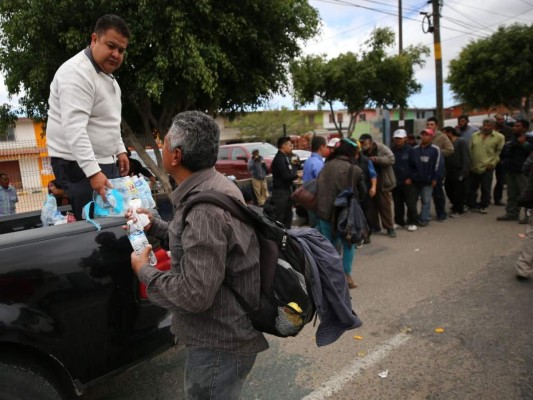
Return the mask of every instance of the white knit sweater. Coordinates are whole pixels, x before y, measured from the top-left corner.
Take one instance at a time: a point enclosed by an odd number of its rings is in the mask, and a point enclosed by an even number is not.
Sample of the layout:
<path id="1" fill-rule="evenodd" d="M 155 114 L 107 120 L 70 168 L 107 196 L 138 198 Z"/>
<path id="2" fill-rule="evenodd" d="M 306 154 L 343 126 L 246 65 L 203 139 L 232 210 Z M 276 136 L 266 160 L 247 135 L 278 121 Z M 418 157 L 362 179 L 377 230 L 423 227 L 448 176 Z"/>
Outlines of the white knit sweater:
<path id="1" fill-rule="evenodd" d="M 120 124 L 121 120 L 121 91 L 119 85 L 112 76 L 97 70 L 85 53 L 81 51 L 62 65 L 57 71 L 50 87 L 49 108 L 46 132 L 49 155 L 71 161 L 77 161 L 88 178 L 100 171 L 98 162 L 107 164 L 113 162 L 112 156 L 126 152 L 121 136 Z"/>

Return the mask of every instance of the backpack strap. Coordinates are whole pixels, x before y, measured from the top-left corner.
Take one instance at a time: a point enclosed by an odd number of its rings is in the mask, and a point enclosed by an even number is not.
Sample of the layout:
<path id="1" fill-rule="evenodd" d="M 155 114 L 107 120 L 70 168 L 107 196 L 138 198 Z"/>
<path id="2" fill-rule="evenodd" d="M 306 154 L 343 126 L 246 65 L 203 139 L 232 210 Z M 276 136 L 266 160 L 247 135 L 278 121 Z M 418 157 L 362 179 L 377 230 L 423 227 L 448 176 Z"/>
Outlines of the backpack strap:
<path id="1" fill-rule="evenodd" d="M 250 217 L 245 205 L 235 198 L 224 193 L 213 190 L 207 190 L 194 195 L 188 199 L 182 214 L 182 226 L 185 226 L 186 222 L 186 218 L 189 212 L 196 204 L 203 203 L 207 203 L 215 205 L 229 212 L 234 217 L 247 224 L 253 225 L 253 221 Z M 228 280 L 228 276 L 223 282 L 234 294 L 237 300 L 246 313 L 250 313 L 254 311 L 252 307 L 248 303 L 236 290 Z"/>

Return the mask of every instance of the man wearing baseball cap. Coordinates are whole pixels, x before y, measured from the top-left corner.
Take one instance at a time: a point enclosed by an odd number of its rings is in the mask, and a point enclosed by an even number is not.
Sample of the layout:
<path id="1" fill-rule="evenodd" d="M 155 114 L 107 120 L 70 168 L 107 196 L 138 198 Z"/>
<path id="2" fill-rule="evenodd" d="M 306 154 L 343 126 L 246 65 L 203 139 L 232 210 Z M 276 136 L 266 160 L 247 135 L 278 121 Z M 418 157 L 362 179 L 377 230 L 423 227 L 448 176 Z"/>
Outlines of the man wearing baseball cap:
<path id="1" fill-rule="evenodd" d="M 431 201 L 433 189 L 441 177 L 439 165 L 442 156 L 439 147 L 431 143 L 436 133 L 431 129 L 427 128 L 420 132 L 420 144 L 414 147 L 411 156 L 411 164 L 413 168 L 411 181 L 416 187 L 418 192 L 417 196 L 421 196 L 422 205 L 419 220 L 419 226 L 423 227 L 428 225 L 431 218 L 430 213 Z"/>
<path id="2" fill-rule="evenodd" d="M 395 162 L 393 168 L 395 174 L 397 185 L 392 192 L 394 207 L 394 219 L 396 224 L 404 228 L 407 223 L 407 230 L 411 232 L 417 230 L 418 217 L 417 210 L 417 190 L 412 182 L 411 154 L 414 149 L 407 142 L 407 132 L 403 129 L 399 129 L 394 132 L 393 137 L 394 143 L 392 149 L 395 158 Z M 407 206 L 407 221 L 405 218 L 405 209 Z"/>

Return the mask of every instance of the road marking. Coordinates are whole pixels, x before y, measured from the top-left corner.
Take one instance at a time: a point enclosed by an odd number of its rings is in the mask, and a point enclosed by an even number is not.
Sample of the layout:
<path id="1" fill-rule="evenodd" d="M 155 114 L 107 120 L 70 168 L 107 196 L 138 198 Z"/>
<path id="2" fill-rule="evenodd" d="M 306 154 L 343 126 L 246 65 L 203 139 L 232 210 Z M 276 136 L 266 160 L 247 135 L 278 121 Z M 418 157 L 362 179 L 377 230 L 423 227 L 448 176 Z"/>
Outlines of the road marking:
<path id="1" fill-rule="evenodd" d="M 341 390 L 344 385 L 353 379 L 356 375 L 373 366 L 386 357 L 387 357 L 390 352 L 404 344 L 411 336 L 401 333 L 384 344 L 376 351 L 369 354 L 364 358 L 356 360 L 343 369 L 329 380 L 320 386 L 321 387 L 303 398 L 302 400 L 321 400 L 331 396 Z"/>

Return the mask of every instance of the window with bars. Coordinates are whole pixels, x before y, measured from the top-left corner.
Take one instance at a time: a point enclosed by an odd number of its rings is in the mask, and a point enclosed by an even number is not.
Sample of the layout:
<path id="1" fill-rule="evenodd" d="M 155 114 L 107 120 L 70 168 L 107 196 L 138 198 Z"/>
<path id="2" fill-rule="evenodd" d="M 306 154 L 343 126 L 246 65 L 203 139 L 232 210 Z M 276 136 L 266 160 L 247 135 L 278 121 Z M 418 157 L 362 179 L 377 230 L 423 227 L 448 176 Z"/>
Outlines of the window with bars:
<path id="1" fill-rule="evenodd" d="M 15 141 L 15 131 L 14 127 L 10 127 L 12 126 L 8 127 L 6 131 L 2 132 L 0 132 L 0 141 L 2 142 L 11 141 Z"/>

